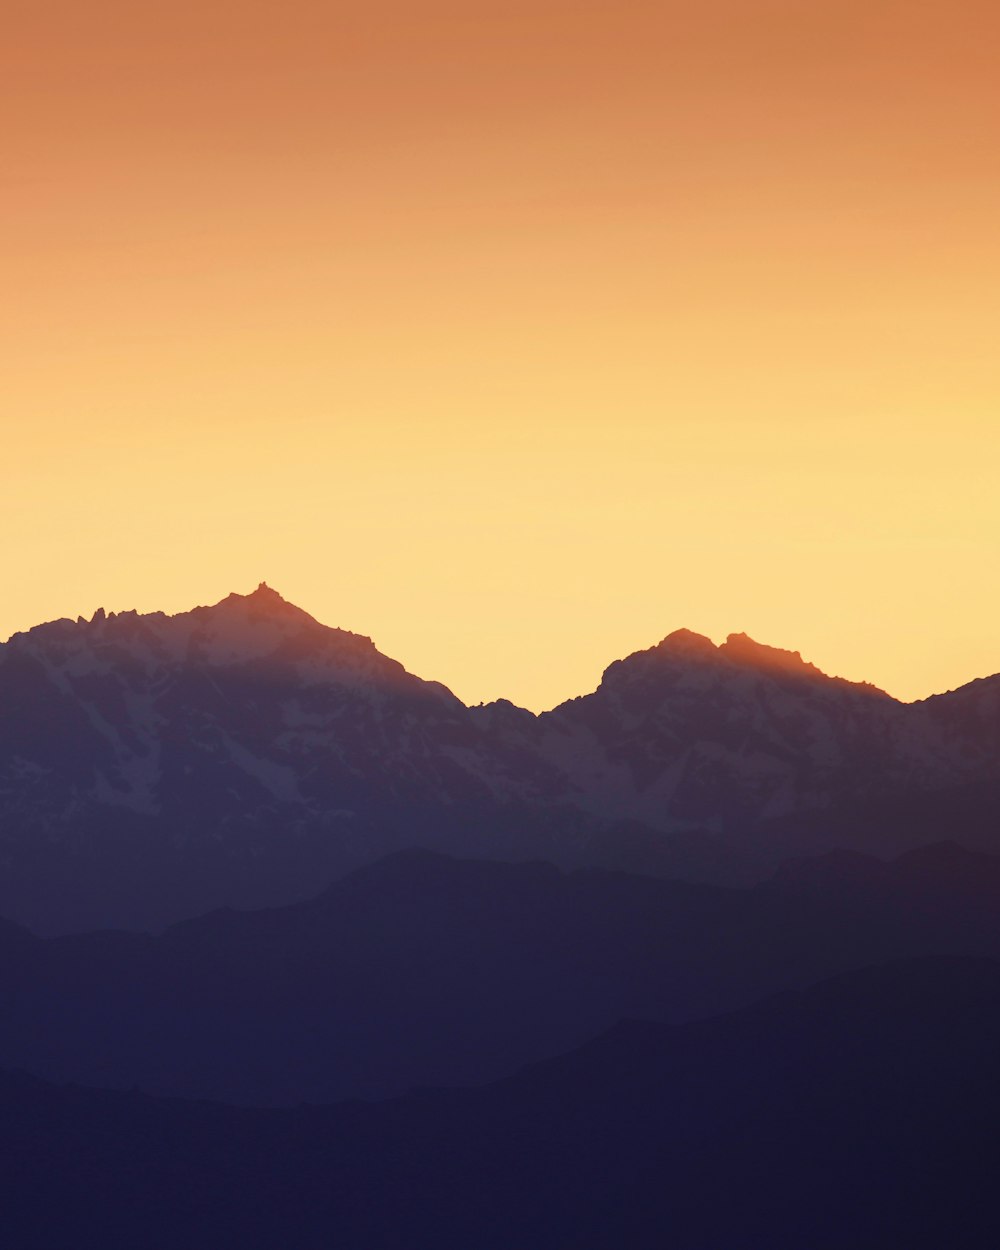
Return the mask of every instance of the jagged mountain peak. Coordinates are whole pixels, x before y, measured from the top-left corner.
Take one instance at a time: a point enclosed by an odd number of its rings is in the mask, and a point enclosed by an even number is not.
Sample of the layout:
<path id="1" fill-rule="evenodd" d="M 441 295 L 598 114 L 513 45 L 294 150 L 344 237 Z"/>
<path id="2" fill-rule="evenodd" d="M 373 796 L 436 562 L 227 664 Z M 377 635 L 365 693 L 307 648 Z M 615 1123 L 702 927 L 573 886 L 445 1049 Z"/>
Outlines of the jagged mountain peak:
<path id="1" fill-rule="evenodd" d="M 207 611 L 243 611 L 280 619 L 287 619 L 318 624 L 311 615 L 283 597 L 280 593 L 262 581 L 255 590 L 247 594 L 232 592 Z"/>
<path id="2" fill-rule="evenodd" d="M 301 625 L 310 624 L 318 627 L 319 622 L 303 609 L 289 601 L 265 582 L 261 582 L 256 589 L 247 594 L 232 592 L 214 605 L 192 609 L 196 612 L 204 614 L 253 616 L 259 619 L 281 620 Z"/>
<path id="3" fill-rule="evenodd" d="M 713 656 L 718 650 L 710 638 L 686 628 L 679 628 L 666 636 L 653 650 L 659 653 L 680 656 L 688 656 L 693 658 Z"/>
<path id="4" fill-rule="evenodd" d="M 840 690 L 869 695 L 895 702 L 887 693 L 867 682 L 855 682 L 828 674 L 814 664 L 804 659 L 799 651 L 787 650 L 756 641 L 744 632 L 732 633 L 718 646 L 708 637 L 686 628 L 680 628 L 670 633 L 654 646 L 612 663 L 604 673 L 602 686 L 616 686 L 667 682 L 672 686 L 678 679 L 687 684 L 726 683 L 749 674 L 774 679 L 784 684 L 787 679 L 804 682 L 818 689 Z"/>
<path id="5" fill-rule="evenodd" d="M 79 652 L 99 652 L 109 646 L 147 653 L 161 661 L 199 660 L 224 663 L 256 658 L 273 650 L 290 638 L 310 634 L 318 642 L 338 642 L 357 650 L 368 650 L 377 654 L 371 639 L 324 625 L 262 582 L 251 594 L 232 593 L 212 605 L 202 605 L 173 615 L 160 611 L 140 613 L 136 610 L 108 611 L 100 606 L 89 619 L 79 616 L 75 622 L 64 617 L 13 636 L 10 642 L 33 651 L 49 651 L 55 658 Z"/>
<path id="6" fill-rule="evenodd" d="M 803 660 L 800 652 L 783 649 L 759 642 L 752 638 L 746 632 L 730 633 L 725 642 L 720 646 L 720 650 L 733 658 L 793 670 L 805 669 L 814 673 L 821 673 L 817 666 Z"/>
<path id="7" fill-rule="evenodd" d="M 799 651 L 786 650 L 758 642 L 745 633 L 729 634 L 719 649 L 727 658 L 740 665 L 778 676 L 782 675 L 799 678 L 888 701 L 894 703 L 899 702 L 879 687 L 869 682 L 858 682 L 827 673 L 814 664 L 804 659 Z"/>
<path id="8" fill-rule="evenodd" d="M 231 593 L 217 602 L 178 613 L 97 610 L 89 620 L 61 618 L 16 635 L 0 647 L 0 661 L 18 654 L 40 662 L 56 685 L 97 675 L 145 672 L 151 681 L 155 674 L 190 666 L 213 669 L 249 665 L 280 669 L 298 682 L 429 696 L 435 701 L 454 705 L 458 701 L 444 686 L 412 676 L 401 664 L 381 653 L 369 637 L 323 624 L 263 582 L 250 594 Z"/>
<path id="9" fill-rule="evenodd" d="M 277 648 L 290 638 L 305 634 L 313 637 L 317 643 L 326 636 L 372 644 L 348 632 L 325 627 L 307 612 L 282 598 L 280 594 L 263 584 L 250 594 L 231 593 L 216 604 L 199 607 L 164 620 L 166 629 L 186 637 L 189 647 L 215 661 L 257 657 Z"/>
<path id="10" fill-rule="evenodd" d="M 583 696 L 583 702 L 598 696 L 603 692 L 647 686 L 659 686 L 665 680 L 671 682 L 681 675 L 713 669 L 720 664 L 720 652 L 710 638 L 685 628 L 680 628 L 667 635 L 657 644 L 612 662 L 604 671 L 598 691 L 593 695 Z M 570 700 L 566 706 L 581 700 Z"/>
<path id="11" fill-rule="evenodd" d="M 786 650 L 756 641 L 744 632 L 729 634 L 726 640 L 719 648 L 719 653 L 741 667 L 750 667 L 769 674 L 791 676 L 834 685 L 860 693 L 870 694 L 889 700 L 893 698 L 884 691 L 868 682 L 856 682 L 826 673 L 814 664 L 804 659 L 799 651 Z"/>
<path id="12" fill-rule="evenodd" d="M 836 680 L 812 663 L 803 659 L 801 652 L 784 649 L 759 642 L 743 632 L 729 634 L 719 648 L 719 653 L 741 667 L 751 667 L 765 672 L 817 679 L 824 681 Z"/>
<path id="13" fill-rule="evenodd" d="M 671 666 L 705 662 L 722 671 L 746 667 L 827 678 L 825 674 L 813 664 L 803 660 L 800 652 L 787 650 L 758 642 L 745 633 L 730 633 L 724 642 L 717 645 L 707 636 L 686 628 L 678 628 L 665 636 L 660 642 L 649 648 L 633 653 L 609 666 L 610 671 L 622 667 L 648 668 L 654 672 L 660 670 L 665 660 Z"/>

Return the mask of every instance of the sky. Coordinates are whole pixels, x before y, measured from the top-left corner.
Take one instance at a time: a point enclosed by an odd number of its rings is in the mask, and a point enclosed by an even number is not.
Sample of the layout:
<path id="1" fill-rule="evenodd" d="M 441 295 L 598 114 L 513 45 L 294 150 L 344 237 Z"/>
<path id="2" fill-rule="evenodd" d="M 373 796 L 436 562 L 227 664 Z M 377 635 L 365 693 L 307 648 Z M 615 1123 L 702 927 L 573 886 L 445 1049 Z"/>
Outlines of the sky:
<path id="1" fill-rule="evenodd" d="M 5 0 L 0 63 L 0 555 L 0 638 L 49 618 L 124 609 L 180 611 L 266 582 L 325 622 L 371 636 L 380 649 L 473 703 L 502 696 L 537 710 L 594 688 L 605 665 L 684 626 L 716 639 L 740 631 L 909 700 L 1000 670 L 1000 8 L 991 0 L 656 0 L 412 0 L 171 0 Z"/>

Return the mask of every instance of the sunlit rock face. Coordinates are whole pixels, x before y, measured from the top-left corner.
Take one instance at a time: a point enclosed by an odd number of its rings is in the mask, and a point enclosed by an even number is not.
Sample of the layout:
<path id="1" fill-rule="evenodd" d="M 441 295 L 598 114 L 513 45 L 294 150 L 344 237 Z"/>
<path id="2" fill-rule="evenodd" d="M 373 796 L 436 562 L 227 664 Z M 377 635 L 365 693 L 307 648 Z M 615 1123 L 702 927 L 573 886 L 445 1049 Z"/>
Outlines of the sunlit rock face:
<path id="1" fill-rule="evenodd" d="M 608 668 L 598 689 L 538 717 L 505 701 L 468 709 L 443 686 L 412 675 L 365 637 L 321 624 L 263 584 L 255 592 L 177 615 L 97 612 L 90 621 L 59 620 L 15 636 L 0 648 L 0 911 L 45 931 L 105 924 L 155 926 L 221 903 L 253 906 L 288 901 L 398 846 L 421 844 L 468 854 L 608 864 L 676 875 L 724 879 L 762 873 L 787 854 L 845 843 L 842 809 L 996 784 L 1000 768 L 1000 679 L 988 679 L 917 705 L 903 705 L 873 687 L 826 676 L 798 656 L 733 634 L 722 646 L 684 629 Z M 977 829 L 993 801 L 991 789 L 976 809 Z M 928 837 L 961 835 L 955 828 L 935 828 Z"/>

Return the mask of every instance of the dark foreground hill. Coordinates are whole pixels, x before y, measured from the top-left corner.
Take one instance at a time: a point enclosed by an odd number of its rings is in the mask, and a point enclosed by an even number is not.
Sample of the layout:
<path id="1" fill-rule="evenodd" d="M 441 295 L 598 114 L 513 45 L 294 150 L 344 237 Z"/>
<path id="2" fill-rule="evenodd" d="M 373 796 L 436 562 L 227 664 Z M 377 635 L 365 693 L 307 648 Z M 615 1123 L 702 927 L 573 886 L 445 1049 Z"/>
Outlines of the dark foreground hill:
<path id="1" fill-rule="evenodd" d="M 310 902 L 258 913 L 218 912 L 174 927 L 159 938 L 112 931 L 42 940 L 12 926 L 0 927 L 0 1066 L 90 1085 L 263 1105 L 394 1095 L 416 1086 L 475 1084 L 508 1074 L 523 1064 L 569 1050 L 629 1016 L 679 1022 L 739 1007 L 765 995 L 879 961 L 915 955 L 1000 955 L 1000 860 L 944 844 L 911 852 L 892 863 L 844 852 L 788 866 L 772 881 L 751 889 L 725 889 L 591 870 L 563 874 L 550 865 L 461 861 L 426 852 L 398 853 L 339 882 Z"/>
<path id="2" fill-rule="evenodd" d="M 259 1111 L 53 1086 L 12 1074 L 0 1079 L 0 1131 L 5 1176 L 0 1235 L 7 1250 L 249 1250 L 288 1246 L 301 1250 L 512 1250 L 760 1250 L 942 1250 L 992 1250 L 1000 1238 L 1000 1209 L 995 1196 L 1000 1108 L 1000 965 L 940 958 L 874 968 L 766 1001 L 736 1014 L 684 1026 L 624 1023 L 584 1048 L 474 1091 L 431 1091 L 388 1103 Z"/>

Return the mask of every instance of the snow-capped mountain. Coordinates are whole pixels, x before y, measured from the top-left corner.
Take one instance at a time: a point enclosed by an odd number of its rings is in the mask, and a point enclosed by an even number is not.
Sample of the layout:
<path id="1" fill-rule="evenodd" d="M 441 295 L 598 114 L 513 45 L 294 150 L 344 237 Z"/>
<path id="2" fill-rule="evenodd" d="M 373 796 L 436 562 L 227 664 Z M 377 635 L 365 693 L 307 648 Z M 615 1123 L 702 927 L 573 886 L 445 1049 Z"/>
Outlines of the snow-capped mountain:
<path id="1" fill-rule="evenodd" d="M 903 705 L 877 689 L 826 676 L 797 656 L 733 634 L 722 646 L 684 630 L 609 667 L 597 691 L 538 716 L 504 702 L 469 709 L 440 684 L 422 680 L 379 652 L 370 639 L 321 624 L 263 584 L 253 593 L 177 615 L 97 612 L 91 620 L 59 620 L 16 635 L 0 647 L 0 912 L 44 931 L 101 925 L 154 926 L 219 904 L 264 905 L 301 897 L 333 877 L 402 845 L 419 844 L 463 853 L 643 867 L 662 872 L 723 878 L 765 871 L 784 855 L 851 841 L 838 814 L 873 800 L 911 803 L 1000 780 L 1000 677 L 919 704 Z M 926 830 L 929 838 L 963 835 L 953 828 Z"/>

